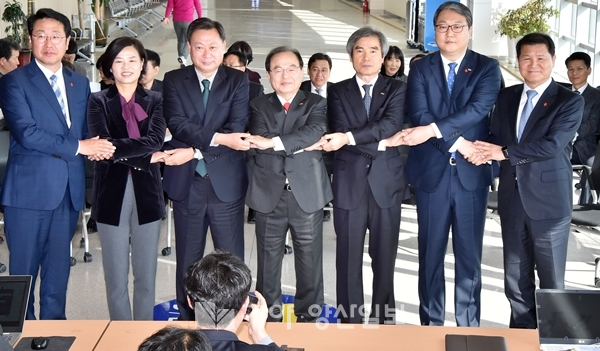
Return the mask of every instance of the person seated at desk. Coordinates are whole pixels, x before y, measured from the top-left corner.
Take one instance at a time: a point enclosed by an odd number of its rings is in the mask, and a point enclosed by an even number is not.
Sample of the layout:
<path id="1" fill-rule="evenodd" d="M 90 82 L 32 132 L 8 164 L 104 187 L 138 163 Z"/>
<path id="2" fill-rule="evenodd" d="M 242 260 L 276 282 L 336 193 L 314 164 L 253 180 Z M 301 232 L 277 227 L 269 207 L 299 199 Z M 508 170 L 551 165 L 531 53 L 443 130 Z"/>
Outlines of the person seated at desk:
<path id="1" fill-rule="evenodd" d="M 206 336 L 202 331 L 194 329 L 187 329 L 170 326 L 168 326 L 159 330 L 142 342 L 137 351 L 210 351 L 212 349 Z"/>
<path id="2" fill-rule="evenodd" d="M 247 265 L 239 258 L 233 254 L 217 250 L 190 266 L 184 279 L 184 285 L 187 295 L 188 303 L 195 312 L 196 324 L 207 336 L 214 351 L 249 350 L 278 351 L 279 347 L 275 344 L 266 332 L 265 325 L 268 315 L 268 309 L 266 301 L 260 293 L 255 292 L 258 302 L 257 304 L 251 304 L 249 294 L 252 282 L 251 272 Z M 255 344 L 251 345 L 239 340 L 235 334 L 245 317 L 248 316 L 248 331 Z"/>

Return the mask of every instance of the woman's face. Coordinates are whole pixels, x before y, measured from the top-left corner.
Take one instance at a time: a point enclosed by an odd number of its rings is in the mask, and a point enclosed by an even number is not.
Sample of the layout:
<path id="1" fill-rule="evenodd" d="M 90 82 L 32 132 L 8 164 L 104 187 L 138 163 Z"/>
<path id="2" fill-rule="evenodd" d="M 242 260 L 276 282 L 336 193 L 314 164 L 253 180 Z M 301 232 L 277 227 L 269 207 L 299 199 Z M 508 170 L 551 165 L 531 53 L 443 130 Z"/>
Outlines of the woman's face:
<path id="1" fill-rule="evenodd" d="M 115 82 L 122 84 L 137 84 L 143 67 L 143 62 L 137 50 L 133 46 L 129 46 L 122 49 L 113 62 L 111 72 L 113 73 Z"/>
<path id="2" fill-rule="evenodd" d="M 394 56 L 393 55 L 390 59 L 386 58 L 384 61 L 384 65 L 386 73 L 386 75 L 391 76 L 396 74 L 400 68 L 401 67 L 401 63 L 400 59 Z"/>

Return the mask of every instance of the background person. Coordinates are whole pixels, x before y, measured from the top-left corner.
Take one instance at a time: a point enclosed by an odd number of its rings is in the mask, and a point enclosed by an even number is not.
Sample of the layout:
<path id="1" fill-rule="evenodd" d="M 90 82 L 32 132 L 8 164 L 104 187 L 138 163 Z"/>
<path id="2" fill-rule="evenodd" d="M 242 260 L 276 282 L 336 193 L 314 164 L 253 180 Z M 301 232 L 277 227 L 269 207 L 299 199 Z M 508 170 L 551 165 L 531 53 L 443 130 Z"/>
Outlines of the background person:
<path id="1" fill-rule="evenodd" d="M 111 140 L 116 148 L 112 160 L 97 160 L 94 169 L 94 181 L 91 217 L 96 221 L 101 244 L 107 300 L 111 320 L 145 320 L 152 320 L 155 297 L 155 284 L 158 244 L 161 218 L 165 215 L 165 209 L 159 163 L 167 155 L 161 152 L 165 133 L 165 123 L 162 113 L 162 96 L 158 93 L 149 91 L 138 85 L 138 80 L 145 70 L 147 60 L 145 50 L 140 41 L 129 37 L 120 37 L 111 42 L 105 51 L 102 66 L 108 77 L 116 83 L 107 89 L 91 95 L 88 107 L 88 124 L 91 133 Z M 130 262 L 134 279 L 133 296 L 133 315 L 128 290 Z"/>
<path id="2" fill-rule="evenodd" d="M 194 19 L 194 8 L 198 18 L 202 18 L 202 11 L 201 2 L 198 0 L 168 0 L 165 11 L 165 17 L 162 22 L 165 26 L 169 24 L 169 18 L 172 13 L 173 19 L 173 26 L 177 39 L 177 49 L 178 57 L 177 59 L 182 68 L 187 65 L 187 61 L 189 54 L 187 38 L 188 27 Z"/>
<path id="3" fill-rule="evenodd" d="M 384 59 L 384 63 L 382 64 L 380 72 L 382 76 L 388 77 L 400 80 L 406 83 L 408 81 L 408 77 L 405 73 L 405 60 L 404 55 L 402 51 L 399 47 L 391 45 Z"/>
<path id="4" fill-rule="evenodd" d="M 158 74 L 160 70 L 160 66 L 161 60 L 159 55 L 154 51 L 146 49 L 147 64 L 144 74 L 140 78 L 140 84 L 146 89 L 158 92 L 162 95 L 163 91 L 163 82 L 155 78 Z"/>
<path id="5" fill-rule="evenodd" d="M 185 329 L 172 326 L 168 326 L 159 330 L 143 341 L 139 346 L 138 351 L 211 351 L 212 349 L 206 336 L 201 330 L 195 329 Z"/>
<path id="6" fill-rule="evenodd" d="M 234 51 L 243 53 L 247 57 L 247 62 L 245 71 L 248 76 L 249 80 L 258 84 L 261 84 L 260 80 L 261 78 L 260 74 L 256 72 L 251 70 L 247 67 L 253 60 L 253 52 L 251 46 L 245 41 L 236 41 L 228 48 L 227 52 Z"/>

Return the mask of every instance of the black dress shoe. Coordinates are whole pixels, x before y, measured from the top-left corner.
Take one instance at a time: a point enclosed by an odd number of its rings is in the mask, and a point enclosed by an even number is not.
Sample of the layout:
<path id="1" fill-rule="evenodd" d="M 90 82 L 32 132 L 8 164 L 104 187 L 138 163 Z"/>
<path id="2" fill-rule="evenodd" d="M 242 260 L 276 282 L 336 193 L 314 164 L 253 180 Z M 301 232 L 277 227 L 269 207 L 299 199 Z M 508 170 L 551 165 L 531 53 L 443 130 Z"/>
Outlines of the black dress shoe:
<path id="1" fill-rule="evenodd" d="M 324 210 L 323 219 L 324 222 L 330 221 L 331 219 L 331 211 L 327 210 Z"/>
<path id="2" fill-rule="evenodd" d="M 255 218 L 255 210 L 254 210 L 251 208 L 250 207 L 248 211 L 247 222 L 250 223 L 255 223 L 256 219 Z"/>
<path id="3" fill-rule="evenodd" d="M 97 231 L 97 226 L 96 221 L 90 218 L 87 223 L 87 226 L 88 234 L 96 233 Z"/>

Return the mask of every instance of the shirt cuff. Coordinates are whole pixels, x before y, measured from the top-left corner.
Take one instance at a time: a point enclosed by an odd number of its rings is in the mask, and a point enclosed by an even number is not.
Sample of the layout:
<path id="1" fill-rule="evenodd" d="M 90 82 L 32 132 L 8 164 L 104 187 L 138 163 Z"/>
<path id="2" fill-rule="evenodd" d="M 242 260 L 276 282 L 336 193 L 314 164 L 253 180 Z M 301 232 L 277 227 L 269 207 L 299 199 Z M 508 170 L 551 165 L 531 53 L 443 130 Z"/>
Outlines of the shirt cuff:
<path id="1" fill-rule="evenodd" d="M 258 345 L 269 345 L 275 342 L 267 335 L 268 336 L 266 336 L 258 342 Z"/>
<path id="2" fill-rule="evenodd" d="M 436 139 L 437 138 L 439 139 L 443 137 L 439 129 L 435 123 L 431 123 L 430 126 L 433 128 L 436 135 Z"/>
<path id="3" fill-rule="evenodd" d="M 381 140 L 378 145 L 378 146 L 377 150 L 380 151 L 386 151 L 386 140 Z"/>
<path id="4" fill-rule="evenodd" d="M 285 148 L 280 138 L 280 137 L 276 136 L 278 137 L 273 137 L 272 139 L 275 145 L 274 146 L 274 151 L 284 151 L 285 149 Z"/>
<path id="5" fill-rule="evenodd" d="M 218 133 L 215 133 L 212 138 L 210 144 L 211 147 L 216 147 L 220 145 L 218 144 L 216 144 L 215 141 L 216 137 Z"/>
<path id="6" fill-rule="evenodd" d="M 352 145 L 352 146 L 356 145 L 355 139 L 354 138 L 352 132 L 347 132 L 345 133 L 348 138 L 348 145 Z"/>
<path id="7" fill-rule="evenodd" d="M 203 159 L 203 155 L 199 149 L 194 149 L 194 158 L 199 160 Z"/>
<path id="8" fill-rule="evenodd" d="M 82 141 L 78 140 L 78 145 L 77 150 L 75 156 L 79 155 L 80 146 L 80 142 Z"/>
<path id="9" fill-rule="evenodd" d="M 464 138 L 462 136 L 457 139 L 457 140 L 452 146 L 449 150 L 450 153 L 456 152 Z"/>

